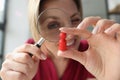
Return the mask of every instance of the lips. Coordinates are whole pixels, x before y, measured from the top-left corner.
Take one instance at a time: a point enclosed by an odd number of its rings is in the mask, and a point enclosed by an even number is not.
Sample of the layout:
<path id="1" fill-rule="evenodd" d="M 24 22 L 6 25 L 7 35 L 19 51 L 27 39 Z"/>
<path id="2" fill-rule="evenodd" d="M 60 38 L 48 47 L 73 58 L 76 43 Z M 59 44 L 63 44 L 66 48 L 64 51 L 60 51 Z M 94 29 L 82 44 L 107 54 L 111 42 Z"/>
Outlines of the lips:
<path id="1" fill-rule="evenodd" d="M 76 40 L 70 40 L 72 41 L 67 41 L 67 46 L 71 46 L 74 45 L 75 41 Z"/>
<path id="2" fill-rule="evenodd" d="M 75 44 L 75 36 L 71 35 L 67 35 L 66 41 L 67 43 L 66 44 L 67 46 L 71 46 Z"/>

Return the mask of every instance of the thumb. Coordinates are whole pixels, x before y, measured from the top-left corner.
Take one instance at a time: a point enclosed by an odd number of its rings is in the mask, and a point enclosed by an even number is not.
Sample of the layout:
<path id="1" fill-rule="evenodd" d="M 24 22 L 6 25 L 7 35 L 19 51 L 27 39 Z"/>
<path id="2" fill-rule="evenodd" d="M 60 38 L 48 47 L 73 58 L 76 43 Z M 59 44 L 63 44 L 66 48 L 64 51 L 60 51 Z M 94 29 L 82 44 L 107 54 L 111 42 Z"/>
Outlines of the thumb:
<path id="1" fill-rule="evenodd" d="M 70 58 L 79 62 L 83 65 L 85 64 L 86 56 L 85 58 L 86 54 L 83 52 L 81 52 L 77 50 L 73 49 L 69 49 L 65 51 L 63 51 L 59 50 L 58 52 L 58 56 L 65 57 L 66 58 Z"/>

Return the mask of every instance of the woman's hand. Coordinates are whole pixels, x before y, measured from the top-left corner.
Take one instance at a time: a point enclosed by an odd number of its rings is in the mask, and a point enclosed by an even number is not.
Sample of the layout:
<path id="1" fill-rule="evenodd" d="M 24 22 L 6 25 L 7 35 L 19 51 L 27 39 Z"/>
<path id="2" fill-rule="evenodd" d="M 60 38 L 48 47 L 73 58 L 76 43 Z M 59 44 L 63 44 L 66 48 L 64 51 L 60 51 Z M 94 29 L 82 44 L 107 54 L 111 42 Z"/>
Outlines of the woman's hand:
<path id="1" fill-rule="evenodd" d="M 82 52 L 75 50 L 71 49 L 67 49 L 69 50 L 63 52 L 61 51 L 58 52 L 58 55 L 63 57 L 70 58 L 71 58 L 79 62 L 85 66 L 87 70 L 93 74 L 98 80 L 120 80 L 120 62 L 119 64 L 120 58 L 120 33 L 119 35 L 120 29 L 120 24 L 116 24 L 114 21 L 103 19 L 98 18 L 94 17 L 90 17 L 85 19 L 84 19 L 78 27 L 74 29 L 70 28 L 62 28 L 61 31 L 66 32 L 68 34 L 76 35 L 83 38 L 87 40 L 89 44 L 89 49 L 86 51 Z M 86 28 L 90 25 L 94 25 L 98 26 L 94 28 L 92 32 L 92 33 L 86 30 Z"/>
<path id="2" fill-rule="evenodd" d="M 42 53 L 40 49 L 35 46 L 34 46 L 30 44 L 26 44 L 17 48 L 11 53 L 9 53 L 6 57 L 5 61 L 3 62 L 1 72 L 0 70 L 0 75 L 2 79 L 3 80 L 32 80 L 32 79 L 35 75 L 37 71 L 39 63 L 39 59 L 47 59 L 44 57 L 45 58 L 41 57 L 40 53 Z M 29 54 L 30 53 L 32 53 L 34 56 L 31 57 Z"/>

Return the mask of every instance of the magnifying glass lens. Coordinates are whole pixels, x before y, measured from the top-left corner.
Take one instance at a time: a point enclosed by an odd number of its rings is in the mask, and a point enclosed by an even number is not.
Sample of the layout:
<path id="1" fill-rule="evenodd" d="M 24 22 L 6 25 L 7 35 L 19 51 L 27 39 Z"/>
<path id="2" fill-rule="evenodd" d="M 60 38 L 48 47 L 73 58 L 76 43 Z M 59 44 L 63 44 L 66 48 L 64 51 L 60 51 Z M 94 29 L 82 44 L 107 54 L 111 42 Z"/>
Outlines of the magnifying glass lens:
<path id="1" fill-rule="evenodd" d="M 38 18 L 38 22 L 37 27 L 39 32 L 42 37 L 49 41 L 51 41 L 55 42 L 59 41 L 59 35 L 60 33 L 59 28 L 64 27 L 68 27 L 66 26 L 70 27 L 71 25 L 70 19 L 67 14 L 67 12 L 66 14 L 63 10 L 59 9 L 54 8 L 56 9 L 52 8 L 54 9 L 49 9 L 45 10 L 40 14 Z"/>

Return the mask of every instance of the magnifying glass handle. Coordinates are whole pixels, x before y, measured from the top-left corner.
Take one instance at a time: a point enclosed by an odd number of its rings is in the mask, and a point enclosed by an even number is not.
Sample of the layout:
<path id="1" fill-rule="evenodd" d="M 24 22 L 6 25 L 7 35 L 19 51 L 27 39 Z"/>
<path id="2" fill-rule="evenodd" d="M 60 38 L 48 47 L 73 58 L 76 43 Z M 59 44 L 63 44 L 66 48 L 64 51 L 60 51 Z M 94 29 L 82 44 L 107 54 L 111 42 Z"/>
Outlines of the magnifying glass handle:
<path id="1" fill-rule="evenodd" d="M 36 43 L 34 45 L 39 48 L 40 48 L 43 43 L 45 40 L 44 38 L 40 38 L 40 40 Z"/>
<path id="2" fill-rule="evenodd" d="M 43 43 L 45 40 L 44 38 L 40 38 L 40 40 L 36 43 L 33 45 L 35 46 L 39 48 L 40 48 Z M 34 55 L 30 53 L 28 54 L 32 57 Z"/>

